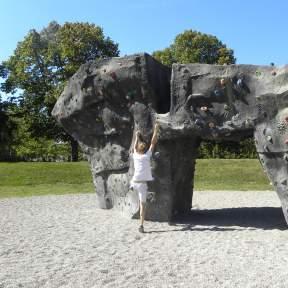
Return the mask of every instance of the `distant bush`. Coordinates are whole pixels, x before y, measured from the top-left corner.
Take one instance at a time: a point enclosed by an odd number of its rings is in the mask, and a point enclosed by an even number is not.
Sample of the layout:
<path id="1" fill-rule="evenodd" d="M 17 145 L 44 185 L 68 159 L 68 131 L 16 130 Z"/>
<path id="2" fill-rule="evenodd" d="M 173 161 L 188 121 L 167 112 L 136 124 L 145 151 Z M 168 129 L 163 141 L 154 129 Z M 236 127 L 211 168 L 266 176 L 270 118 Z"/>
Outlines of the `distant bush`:
<path id="1" fill-rule="evenodd" d="M 18 145 L 14 147 L 16 154 L 17 160 L 26 161 L 69 161 L 70 151 L 69 149 L 70 145 L 66 143 L 60 144 L 56 144 L 53 140 L 49 140 L 42 138 L 37 139 L 31 138 L 32 139 L 27 139 Z"/>
<path id="2" fill-rule="evenodd" d="M 257 154 L 255 146 L 253 139 L 249 138 L 240 142 L 224 142 L 218 143 L 214 141 L 203 141 L 200 146 L 199 151 L 199 158 L 213 158 L 234 159 L 242 159 L 244 158 L 253 159 L 257 158 Z"/>

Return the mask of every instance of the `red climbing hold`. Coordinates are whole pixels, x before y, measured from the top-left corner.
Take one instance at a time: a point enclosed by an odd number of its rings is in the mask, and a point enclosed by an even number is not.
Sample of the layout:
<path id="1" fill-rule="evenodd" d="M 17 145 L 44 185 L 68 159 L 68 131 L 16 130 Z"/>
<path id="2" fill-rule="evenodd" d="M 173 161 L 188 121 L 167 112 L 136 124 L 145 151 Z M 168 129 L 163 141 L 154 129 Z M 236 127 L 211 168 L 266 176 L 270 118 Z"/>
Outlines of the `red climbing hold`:
<path id="1" fill-rule="evenodd" d="M 116 73 L 114 72 L 109 73 L 109 74 L 115 81 L 117 78 Z"/>

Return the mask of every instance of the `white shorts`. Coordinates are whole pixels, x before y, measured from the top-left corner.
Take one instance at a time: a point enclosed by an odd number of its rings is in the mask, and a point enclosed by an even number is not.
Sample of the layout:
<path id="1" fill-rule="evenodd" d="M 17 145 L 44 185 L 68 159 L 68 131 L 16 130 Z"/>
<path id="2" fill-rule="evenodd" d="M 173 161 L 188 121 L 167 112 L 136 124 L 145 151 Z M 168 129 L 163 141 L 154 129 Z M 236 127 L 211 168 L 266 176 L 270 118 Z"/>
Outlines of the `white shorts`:
<path id="1" fill-rule="evenodd" d="M 138 192 L 139 200 L 141 203 L 146 203 L 147 197 L 148 187 L 146 182 L 131 182 L 131 188 L 132 186 L 134 190 L 135 189 Z"/>

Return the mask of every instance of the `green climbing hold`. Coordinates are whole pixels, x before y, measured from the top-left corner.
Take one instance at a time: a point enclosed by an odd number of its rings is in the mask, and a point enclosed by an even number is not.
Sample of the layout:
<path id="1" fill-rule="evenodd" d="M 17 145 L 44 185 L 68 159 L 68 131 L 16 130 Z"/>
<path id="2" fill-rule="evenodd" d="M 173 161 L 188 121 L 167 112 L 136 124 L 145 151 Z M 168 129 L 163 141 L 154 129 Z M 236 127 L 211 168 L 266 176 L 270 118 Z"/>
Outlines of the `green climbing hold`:
<path id="1" fill-rule="evenodd" d="M 230 107 L 226 104 L 224 104 L 224 110 L 225 110 L 229 111 L 230 109 Z"/>
<path id="2" fill-rule="evenodd" d="M 255 70 L 257 71 L 255 73 L 257 77 L 260 77 L 262 74 L 263 73 L 259 70 Z"/>
<path id="3" fill-rule="evenodd" d="M 126 99 L 128 100 L 132 100 L 136 95 L 136 91 L 134 89 L 133 91 L 129 91 L 126 95 Z"/>

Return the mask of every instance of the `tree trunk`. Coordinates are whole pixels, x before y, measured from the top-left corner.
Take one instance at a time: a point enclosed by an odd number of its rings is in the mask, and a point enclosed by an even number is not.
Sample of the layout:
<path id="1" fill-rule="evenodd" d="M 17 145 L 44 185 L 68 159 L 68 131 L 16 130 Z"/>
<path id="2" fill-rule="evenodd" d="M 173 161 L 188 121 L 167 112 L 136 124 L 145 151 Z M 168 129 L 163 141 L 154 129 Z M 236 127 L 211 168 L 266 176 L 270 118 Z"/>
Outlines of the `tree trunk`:
<path id="1" fill-rule="evenodd" d="M 78 142 L 72 138 L 71 138 L 70 142 L 71 148 L 71 161 L 73 162 L 77 162 L 78 160 Z"/>

